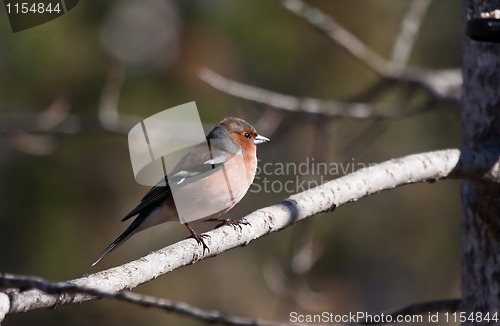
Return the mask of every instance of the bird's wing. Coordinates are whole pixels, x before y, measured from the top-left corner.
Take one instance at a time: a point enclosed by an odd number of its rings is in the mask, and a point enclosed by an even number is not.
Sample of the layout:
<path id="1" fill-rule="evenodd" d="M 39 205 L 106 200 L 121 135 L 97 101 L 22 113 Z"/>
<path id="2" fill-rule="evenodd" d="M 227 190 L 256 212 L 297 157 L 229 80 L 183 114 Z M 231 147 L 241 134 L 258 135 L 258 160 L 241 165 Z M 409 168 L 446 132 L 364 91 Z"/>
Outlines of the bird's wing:
<path id="1" fill-rule="evenodd" d="M 139 204 L 122 219 L 122 222 L 138 214 L 142 214 L 146 215 L 161 205 L 172 192 L 170 185 L 176 185 L 183 186 L 186 184 L 194 182 L 206 176 L 204 173 L 216 169 L 236 155 L 235 151 L 239 152 L 239 146 L 231 141 L 229 143 L 223 142 L 224 148 L 221 147 L 219 143 L 209 140 L 210 146 L 205 142 L 195 147 L 183 157 L 169 175 L 170 179 L 164 178 L 145 195 Z"/>
<path id="2" fill-rule="evenodd" d="M 144 213 L 148 213 L 161 205 L 167 197 L 171 194 L 171 190 L 165 177 L 165 184 L 163 180 L 149 190 L 138 205 L 124 217 L 123 216 L 122 222 L 138 214 Z"/>

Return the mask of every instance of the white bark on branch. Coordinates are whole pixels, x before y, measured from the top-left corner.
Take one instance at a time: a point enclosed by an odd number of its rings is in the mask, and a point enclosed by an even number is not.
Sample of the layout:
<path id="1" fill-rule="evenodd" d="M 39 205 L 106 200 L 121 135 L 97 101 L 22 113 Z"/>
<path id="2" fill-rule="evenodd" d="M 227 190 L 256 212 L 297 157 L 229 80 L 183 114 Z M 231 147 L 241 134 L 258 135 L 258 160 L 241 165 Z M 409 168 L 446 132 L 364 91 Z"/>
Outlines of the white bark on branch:
<path id="1" fill-rule="evenodd" d="M 444 150 L 411 155 L 368 167 L 300 193 L 291 196 L 278 204 L 257 210 L 244 218 L 252 226 L 244 226 L 241 230 L 226 226 L 208 232 L 210 238 L 205 240 L 210 248 L 210 254 L 203 256 L 203 250 L 193 239 L 187 239 L 151 253 L 139 259 L 120 266 L 85 276 L 68 282 L 82 287 L 114 292 L 133 288 L 178 268 L 221 253 L 236 247 L 242 246 L 269 233 L 278 231 L 309 217 L 325 212 L 329 212 L 341 205 L 358 200 L 366 196 L 406 184 L 437 180 L 445 178 L 473 178 L 477 180 L 500 183 L 500 170 L 499 153 L 491 149 L 484 149 L 475 151 L 469 150 L 448 149 Z M 9 292 L 7 298 L 0 291 L 0 317 L 4 314 L 11 314 L 90 300 L 96 298 L 88 294 L 48 294 L 38 290 L 29 290 L 20 292 Z"/>

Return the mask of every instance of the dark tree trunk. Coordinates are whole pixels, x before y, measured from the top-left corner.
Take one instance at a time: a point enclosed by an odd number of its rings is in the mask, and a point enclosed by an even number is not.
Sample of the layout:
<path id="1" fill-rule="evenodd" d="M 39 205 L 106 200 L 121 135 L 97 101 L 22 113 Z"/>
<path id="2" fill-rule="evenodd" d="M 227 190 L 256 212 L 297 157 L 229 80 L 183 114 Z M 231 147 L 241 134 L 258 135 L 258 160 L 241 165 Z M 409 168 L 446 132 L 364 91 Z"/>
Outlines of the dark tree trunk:
<path id="1" fill-rule="evenodd" d="M 469 180 L 463 182 L 461 191 L 462 195 L 462 294 L 463 298 L 462 311 L 469 312 L 498 312 L 500 307 L 500 185 L 486 182 Z M 465 35 L 463 43 L 463 73 L 464 77 L 463 90 L 462 113 L 463 147 L 490 150 L 500 154 L 500 44 L 470 41 Z M 489 12 L 495 9 L 500 9 L 500 2 L 491 0 L 463 0 L 463 19 L 464 25 L 470 18 L 479 18 L 481 12 Z M 467 322 L 466 324 L 480 325 L 485 323 L 477 323 Z"/>

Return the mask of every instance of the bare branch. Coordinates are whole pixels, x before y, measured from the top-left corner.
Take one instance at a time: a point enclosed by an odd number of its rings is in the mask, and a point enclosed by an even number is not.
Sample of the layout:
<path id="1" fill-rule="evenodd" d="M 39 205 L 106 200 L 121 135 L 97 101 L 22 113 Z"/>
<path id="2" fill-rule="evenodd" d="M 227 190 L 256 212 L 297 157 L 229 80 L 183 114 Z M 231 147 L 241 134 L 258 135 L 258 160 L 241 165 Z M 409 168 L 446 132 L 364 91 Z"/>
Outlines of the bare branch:
<path id="1" fill-rule="evenodd" d="M 391 61 L 398 69 L 402 69 L 406 67 L 417 36 L 420 29 L 420 25 L 432 0 L 413 0 L 402 22 L 400 32 L 394 45 Z"/>
<path id="2" fill-rule="evenodd" d="M 240 98 L 271 106 L 272 107 L 297 112 L 303 112 L 315 114 L 322 114 L 331 116 L 358 119 L 392 119 L 410 116 L 428 109 L 426 106 L 408 113 L 400 110 L 401 106 L 387 107 L 380 107 L 377 113 L 374 105 L 366 103 L 349 103 L 326 100 L 322 100 L 314 98 L 301 98 L 279 93 L 237 82 L 224 77 L 207 68 L 203 68 L 198 73 L 198 77 L 212 87 L 224 93 Z"/>
<path id="3" fill-rule="evenodd" d="M 30 276 L 23 276 L 0 273 L 0 287 L 14 287 L 23 291 L 35 289 L 50 294 L 58 295 L 62 298 L 70 294 L 86 294 L 98 298 L 104 298 L 126 302 L 147 308 L 157 308 L 165 311 L 197 320 L 204 323 L 235 326 L 277 326 L 282 324 L 226 315 L 218 311 L 209 311 L 198 308 L 185 303 L 177 303 L 172 301 L 151 296 L 137 294 L 129 291 L 111 292 L 98 289 L 79 286 L 69 282 L 58 283 L 50 282 L 42 278 Z M 5 303 L 0 296 L 0 322 L 2 319 L 2 303 Z M 5 292 L 9 295 L 9 289 Z"/>
<path id="4" fill-rule="evenodd" d="M 393 68 L 391 63 L 386 60 L 373 51 L 355 36 L 342 26 L 336 23 L 334 19 L 318 9 L 308 4 L 301 0 L 283 0 L 284 7 L 293 13 L 307 20 L 313 26 L 324 33 L 330 38 L 343 47 L 352 55 L 381 76 L 391 76 Z"/>
<path id="5" fill-rule="evenodd" d="M 118 108 L 118 104 L 121 90 L 125 76 L 125 65 L 118 61 L 113 61 L 108 68 L 107 76 L 105 84 L 102 89 L 98 111 L 99 120 L 102 126 L 106 128 L 112 129 L 116 128 L 120 117 Z"/>
<path id="6" fill-rule="evenodd" d="M 0 135 L 5 135 L 10 137 L 14 146 L 25 153 L 39 155 L 51 154 L 55 146 L 47 141 L 51 138 L 39 135 L 76 134 L 84 132 L 101 132 L 125 134 L 136 124 L 142 120 L 140 116 L 120 113 L 118 105 L 121 89 L 125 75 L 125 66 L 118 62 L 112 62 L 108 69 L 107 78 L 101 92 L 100 100 L 96 116 L 79 115 L 70 113 L 71 103 L 64 97 L 57 98 L 48 108 L 36 116 L 15 112 L 8 114 L 3 114 L 0 120 Z M 42 146 L 46 143 L 49 145 Z"/>
<path id="7" fill-rule="evenodd" d="M 274 134 L 277 130 L 286 115 L 284 111 L 275 110 L 268 108 L 262 113 L 260 117 L 254 125 L 256 129 L 260 131 L 268 137 L 272 138 Z"/>
<path id="8" fill-rule="evenodd" d="M 291 196 L 278 204 L 257 210 L 243 218 L 252 225 L 241 230 L 230 227 L 221 227 L 207 233 L 212 237 L 206 241 L 211 250 L 209 255 L 203 256 L 203 250 L 193 239 L 187 239 L 151 253 L 139 259 L 114 268 L 81 277 L 81 278 L 69 281 L 73 285 L 89 288 L 98 288 L 104 291 L 114 292 L 133 288 L 178 268 L 221 253 L 236 247 L 242 246 L 269 233 L 278 231 L 309 217 L 325 212 L 331 212 L 335 207 L 356 201 L 366 196 L 407 184 L 451 178 L 463 177 L 500 183 L 500 164 L 498 151 L 492 149 L 472 150 L 447 149 L 439 151 L 411 155 L 364 168 L 353 173 L 328 182 L 319 186 Z M 93 295 L 77 294 L 63 296 L 43 293 L 37 290 L 29 290 L 17 293 L 9 293 L 9 314 L 72 303 L 77 303 L 94 299 Z"/>
<path id="9" fill-rule="evenodd" d="M 58 97 L 54 101 L 48 108 L 37 115 L 36 120 L 41 129 L 50 130 L 56 127 L 68 117 L 70 110 L 70 105 L 69 100 L 63 97 Z"/>
<path id="10" fill-rule="evenodd" d="M 15 132 L 10 133 L 7 138 L 11 146 L 12 146 L 21 152 L 31 155 L 42 156 L 51 154 L 57 149 L 56 140 L 54 136 L 48 135 L 35 135 L 23 132 L 24 131 L 20 130 Z"/>
<path id="11" fill-rule="evenodd" d="M 430 0 L 414 0 L 407 16 L 403 22 L 402 31 L 395 44 L 393 55 L 393 60 L 389 61 L 380 56 L 342 26 L 335 22 L 333 18 L 320 10 L 306 3 L 302 0 L 283 0 L 284 7 L 299 16 L 305 19 L 314 27 L 322 32 L 345 49 L 367 67 L 384 79 L 418 87 L 426 92 L 436 101 L 447 101 L 457 103 L 460 99 L 462 78 L 460 69 L 437 70 L 413 69 L 405 69 L 407 61 L 417 33 L 419 29 L 419 23 L 422 19 Z"/>
<path id="12" fill-rule="evenodd" d="M 461 95 L 462 81 L 462 70 L 458 68 L 456 69 L 446 69 L 431 71 L 424 70 L 409 72 L 407 76 L 401 77 L 401 80 L 417 86 L 428 92 L 431 96 L 431 98 L 437 101 L 442 101 L 454 103 L 459 103 Z"/>

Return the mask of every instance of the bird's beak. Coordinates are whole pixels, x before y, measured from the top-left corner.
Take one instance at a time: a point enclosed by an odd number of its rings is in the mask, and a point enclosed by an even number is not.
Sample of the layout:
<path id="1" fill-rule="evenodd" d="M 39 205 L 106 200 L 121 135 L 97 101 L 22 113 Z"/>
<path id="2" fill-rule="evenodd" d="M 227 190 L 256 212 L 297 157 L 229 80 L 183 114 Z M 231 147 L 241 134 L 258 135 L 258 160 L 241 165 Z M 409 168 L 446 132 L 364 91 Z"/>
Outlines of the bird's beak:
<path id="1" fill-rule="evenodd" d="M 256 145 L 261 144 L 267 142 L 268 142 L 271 140 L 266 137 L 259 135 L 257 135 L 254 139 L 254 144 Z"/>

